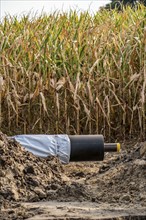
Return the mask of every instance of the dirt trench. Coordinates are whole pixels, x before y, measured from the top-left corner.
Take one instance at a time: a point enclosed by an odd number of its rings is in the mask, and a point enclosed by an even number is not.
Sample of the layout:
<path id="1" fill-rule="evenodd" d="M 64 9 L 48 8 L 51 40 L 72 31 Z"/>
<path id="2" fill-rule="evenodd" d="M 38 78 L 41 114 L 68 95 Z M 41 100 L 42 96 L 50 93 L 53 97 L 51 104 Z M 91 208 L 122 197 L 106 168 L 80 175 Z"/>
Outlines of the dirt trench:
<path id="1" fill-rule="evenodd" d="M 26 152 L 24 148 L 14 141 L 8 139 L 6 135 L 0 132 L 0 208 L 0 219 L 26 219 L 30 220 L 45 219 L 117 219 L 123 220 L 132 219 L 146 219 L 146 142 L 140 143 L 131 143 L 123 144 L 120 154 L 116 153 L 106 153 L 105 160 L 102 162 L 93 162 L 71 163 L 67 165 L 62 165 L 57 157 L 49 157 L 45 159 L 36 157 L 30 153 Z"/>

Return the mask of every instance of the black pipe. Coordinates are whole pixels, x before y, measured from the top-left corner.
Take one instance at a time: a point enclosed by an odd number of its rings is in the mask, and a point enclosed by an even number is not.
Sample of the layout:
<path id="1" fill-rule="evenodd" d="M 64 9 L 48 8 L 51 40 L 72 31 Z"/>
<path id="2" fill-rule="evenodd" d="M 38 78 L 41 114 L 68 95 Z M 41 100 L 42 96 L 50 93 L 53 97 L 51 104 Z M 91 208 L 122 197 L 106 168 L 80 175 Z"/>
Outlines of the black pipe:
<path id="1" fill-rule="evenodd" d="M 72 135 L 74 136 L 69 136 L 71 144 L 71 148 L 70 161 L 100 161 L 104 159 L 104 140 L 102 135 Z"/>
<path id="2" fill-rule="evenodd" d="M 71 148 L 70 161 L 102 161 L 104 158 L 104 152 L 115 152 L 120 150 L 120 144 L 114 143 L 108 143 L 104 144 L 104 139 L 102 135 L 70 135 L 69 138 L 70 138 Z"/>
<path id="3" fill-rule="evenodd" d="M 119 152 L 120 150 L 120 144 L 118 143 L 104 143 L 104 152 L 117 152 L 115 151 Z"/>

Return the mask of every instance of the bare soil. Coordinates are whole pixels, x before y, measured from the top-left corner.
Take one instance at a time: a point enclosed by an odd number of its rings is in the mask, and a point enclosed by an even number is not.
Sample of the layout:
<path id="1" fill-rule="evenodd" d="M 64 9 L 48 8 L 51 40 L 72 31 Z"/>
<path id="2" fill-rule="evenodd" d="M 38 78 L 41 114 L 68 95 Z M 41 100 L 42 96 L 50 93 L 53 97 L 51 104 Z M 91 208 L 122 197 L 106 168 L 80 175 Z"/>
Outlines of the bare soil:
<path id="1" fill-rule="evenodd" d="M 106 153 L 105 160 L 102 162 L 95 162 L 71 163 L 67 165 L 62 165 L 58 158 L 51 157 L 44 159 L 36 157 L 28 152 L 16 142 L 9 139 L 2 133 L 0 133 L 0 218 L 1 220 L 8 219 L 26 219 L 30 220 L 63 219 L 129 219 L 146 219 L 146 142 L 138 143 L 131 143 L 123 144 L 120 154 L 116 153 Z"/>

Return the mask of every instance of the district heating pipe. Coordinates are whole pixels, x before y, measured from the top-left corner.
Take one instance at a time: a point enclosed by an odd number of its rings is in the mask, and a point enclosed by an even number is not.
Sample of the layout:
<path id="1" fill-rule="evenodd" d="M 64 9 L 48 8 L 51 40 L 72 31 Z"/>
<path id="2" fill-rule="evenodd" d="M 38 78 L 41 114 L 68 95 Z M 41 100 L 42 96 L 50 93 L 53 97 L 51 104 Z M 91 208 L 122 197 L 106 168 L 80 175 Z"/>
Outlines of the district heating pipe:
<path id="1" fill-rule="evenodd" d="M 120 151 L 120 144 L 118 143 L 104 143 L 104 140 L 103 135 L 69 135 L 65 134 L 57 135 L 44 135 L 40 134 L 36 135 L 30 134 L 18 135 L 11 137 L 21 144 L 26 150 L 32 153 L 37 156 L 42 157 L 54 156 L 58 156 L 62 163 L 68 163 L 74 161 L 101 161 L 105 158 L 104 157 L 105 152 L 116 152 Z"/>

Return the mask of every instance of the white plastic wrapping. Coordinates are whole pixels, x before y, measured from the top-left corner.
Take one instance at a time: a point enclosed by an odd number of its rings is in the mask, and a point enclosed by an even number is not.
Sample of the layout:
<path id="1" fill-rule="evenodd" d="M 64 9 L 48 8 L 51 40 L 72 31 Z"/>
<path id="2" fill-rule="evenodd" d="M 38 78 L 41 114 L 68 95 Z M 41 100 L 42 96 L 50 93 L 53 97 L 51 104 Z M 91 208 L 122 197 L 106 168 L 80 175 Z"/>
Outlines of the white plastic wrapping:
<path id="1" fill-rule="evenodd" d="M 13 138 L 18 142 L 28 151 L 32 153 L 37 156 L 42 157 L 54 156 L 58 156 L 62 163 L 69 163 L 70 157 L 71 146 L 70 145 L 70 140 L 68 136 L 69 135 L 43 135 L 39 134 L 41 135 L 17 135 L 10 138 Z"/>

